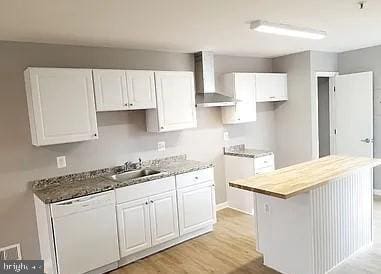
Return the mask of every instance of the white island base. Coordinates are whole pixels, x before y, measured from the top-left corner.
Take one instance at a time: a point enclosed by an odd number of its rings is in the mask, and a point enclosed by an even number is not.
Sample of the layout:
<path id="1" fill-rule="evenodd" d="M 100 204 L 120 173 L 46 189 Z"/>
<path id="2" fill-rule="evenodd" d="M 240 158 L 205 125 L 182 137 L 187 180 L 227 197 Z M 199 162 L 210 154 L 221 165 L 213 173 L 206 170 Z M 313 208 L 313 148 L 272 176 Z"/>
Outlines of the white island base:
<path id="1" fill-rule="evenodd" d="M 293 274 L 319 274 L 327 272 L 357 251 L 370 245 L 373 239 L 372 230 L 373 191 L 372 184 L 372 170 L 367 167 L 333 180 L 320 187 L 287 199 L 278 198 L 267 195 L 255 193 L 255 207 L 257 251 L 263 254 L 265 265 L 282 273 Z"/>

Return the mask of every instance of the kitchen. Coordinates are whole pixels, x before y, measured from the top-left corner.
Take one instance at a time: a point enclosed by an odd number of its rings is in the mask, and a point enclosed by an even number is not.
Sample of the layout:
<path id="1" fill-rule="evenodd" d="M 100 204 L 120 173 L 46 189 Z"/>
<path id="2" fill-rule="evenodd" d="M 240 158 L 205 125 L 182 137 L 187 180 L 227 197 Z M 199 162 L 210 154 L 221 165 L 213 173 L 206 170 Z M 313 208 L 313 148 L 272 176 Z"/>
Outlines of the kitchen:
<path id="1" fill-rule="evenodd" d="M 41 44 L 34 40 L 23 39 L 18 42 L 0 42 L 1 70 L 1 123 L 4 129 L 1 133 L 2 170 L 1 175 L 1 220 L 10 220 L 2 223 L 0 247 L 21 243 L 22 259 L 40 259 L 40 246 L 38 236 L 38 229 L 30 181 L 118 166 L 127 161 L 137 162 L 140 157 L 144 161 L 186 154 L 188 159 L 213 164 L 214 168 L 215 196 L 217 206 L 226 207 L 225 157 L 222 148 L 243 144 L 248 148 L 270 151 L 274 154 L 275 167 L 278 168 L 313 159 L 311 153 L 313 144 L 305 140 L 312 140 L 312 130 L 310 118 L 312 114 L 310 91 L 313 85 L 313 72 L 337 72 L 344 74 L 373 70 L 375 85 L 374 95 L 378 97 L 378 47 L 351 52 L 337 53 L 314 51 L 306 51 L 289 55 L 274 53 L 278 57 L 239 57 L 232 54 L 222 54 L 215 50 L 214 61 L 216 92 L 224 92 L 224 75 L 234 72 L 245 73 L 287 73 L 287 101 L 256 103 L 256 121 L 236 124 L 224 124 L 222 120 L 222 107 L 195 107 L 197 127 L 182 130 L 159 133 L 147 132 L 146 119 L 146 110 L 129 110 L 96 112 L 99 138 L 89 141 L 43 146 L 32 146 L 24 76 L 24 70 L 30 67 L 165 71 L 194 71 L 194 52 L 199 52 L 203 47 L 183 53 L 172 50 L 159 51 L 123 49 L 117 46 L 107 47 L 98 47 L 94 45 L 60 45 L 59 41 L 51 42 L 40 39 Z M 375 157 L 377 157 L 378 105 L 375 100 L 374 114 L 375 138 Z M 56 157 L 66 156 L 66 167 L 58 169 Z M 275 38 L 300 43 L 305 41 L 293 38 Z M 245 262 L 240 261 L 232 264 L 244 267 Z M 256 256 L 261 260 L 253 249 L 250 261 Z M 217 220 L 224 218 L 218 215 L 225 210 L 217 211 Z M 243 21 L 240 27 L 249 30 Z M 126 48 L 145 48 L 134 45 Z M 5 37 L 1 40 L 19 40 Z M 355 5 L 350 8 L 358 9 Z"/>

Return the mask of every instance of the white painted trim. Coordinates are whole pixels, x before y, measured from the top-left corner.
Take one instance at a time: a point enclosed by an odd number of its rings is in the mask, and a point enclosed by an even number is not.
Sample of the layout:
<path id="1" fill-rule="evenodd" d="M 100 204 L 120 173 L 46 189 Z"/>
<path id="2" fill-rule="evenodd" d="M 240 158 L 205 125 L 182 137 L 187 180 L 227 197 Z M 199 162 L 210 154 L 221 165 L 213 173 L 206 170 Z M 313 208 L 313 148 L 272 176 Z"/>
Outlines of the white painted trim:
<path id="1" fill-rule="evenodd" d="M 254 212 L 251 213 L 237 208 L 231 206 L 227 207 L 229 208 L 236 211 L 249 215 L 254 216 Z"/>
<path id="2" fill-rule="evenodd" d="M 312 141 L 311 146 L 311 159 L 318 159 L 319 157 L 319 142 L 318 119 L 318 77 L 327 77 L 331 78 L 335 77 L 340 73 L 336 72 L 314 72 L 312 81 L 316 83 L 312 83 L 313 85 L 311 92 L 311 122 L 312 128 L 311 126 L 312 132 L 311 137 Z"/>
<path id="3" fill-rule="evenodd" d="M 374 189 L 373 192 L 373 194 L 377 196 L 381 196 L 381 189 Z"/>
<path id="4" fill-rule="evenodd" d="M 216 211 L 218 211 L 229 207 L 227 200 L 226 202 L 223 202 L 216 205 Z"/>

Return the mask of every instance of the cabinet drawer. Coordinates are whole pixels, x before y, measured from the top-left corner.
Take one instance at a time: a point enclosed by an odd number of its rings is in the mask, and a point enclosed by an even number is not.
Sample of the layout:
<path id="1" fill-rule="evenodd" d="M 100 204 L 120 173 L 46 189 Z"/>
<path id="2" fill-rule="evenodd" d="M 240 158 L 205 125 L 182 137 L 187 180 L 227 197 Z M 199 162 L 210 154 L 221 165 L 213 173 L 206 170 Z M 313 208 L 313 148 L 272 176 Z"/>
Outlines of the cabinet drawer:
<path id="1" fill-rule="evenodd" d="M 176 189 L 175 182 L 175 177 L 173 176 L 164 178 L 143 183 L 137 184 L 116 189 L 115 194 L 116 192 L 116 203 L 118 204 L 150 196 L 150 195 L 154 195 L 165 192 L 171 191 Z"/>
<path id="2" fill-rule="evenodd" d="M 273 171 L 274 169 L 274 167 L 272 166 L 266 166 L 268 167 L 264 167 L 257 169 L 255 169 L 255 175 L 258 175 Z"/>
<path id="3" fill-rule="evenodd" d="M 176 183 L 178 188 L 181 188 L 189 186 L 194 185 L 208 181 L 213 181 L 214 179 L 214 169 L 212 168 L 208 168 L 206 169 L 200 170 L 192 172 L 181 174 L 176 176 Z"/>
<path id="4" fill-rule="evenodd" d="M 255 170 L 257 170 L 266 167 L 274 167 L 274 155 L 268 155 L 266 156 L 265 156 L 257 158 L 254 159 Z"/>

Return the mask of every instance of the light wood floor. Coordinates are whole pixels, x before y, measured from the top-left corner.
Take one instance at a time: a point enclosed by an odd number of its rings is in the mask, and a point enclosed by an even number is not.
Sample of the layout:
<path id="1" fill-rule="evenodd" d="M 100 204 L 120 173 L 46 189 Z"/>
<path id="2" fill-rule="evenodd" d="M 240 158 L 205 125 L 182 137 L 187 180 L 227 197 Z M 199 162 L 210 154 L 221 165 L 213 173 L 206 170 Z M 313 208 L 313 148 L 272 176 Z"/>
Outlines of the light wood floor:
<path id="1" fill-rule="evenodd" d="M 254 225 L 252 216 L 246 215 L 230 209 L 225 209 L 218 212 L 218 221 L 213 232 L 191 240 L 111 272 L 113 274 L 130 274 L 161 273 L 165 274 L 174 273 L 226 273 L 237 274 L 244 273 L 273 274 L 277 272 L 263 265 L 263 260 L 261 255 L 255 251 Z M 381 199 L 375 200 L 374 209 L 375 240 L 373 247 L 352 257 L 329 273 L 342 274 L 381 273 Z"/>

